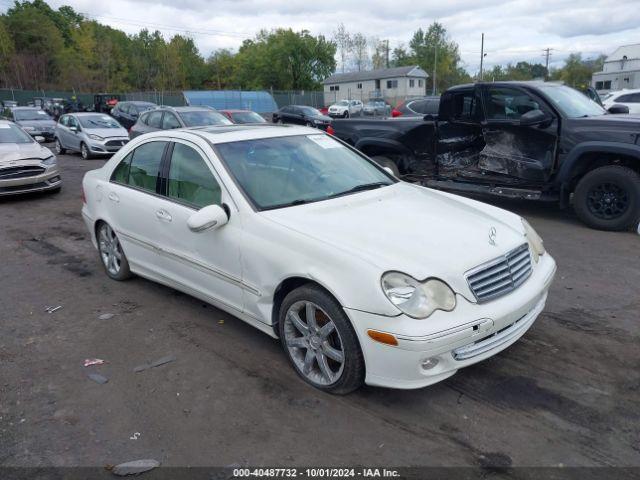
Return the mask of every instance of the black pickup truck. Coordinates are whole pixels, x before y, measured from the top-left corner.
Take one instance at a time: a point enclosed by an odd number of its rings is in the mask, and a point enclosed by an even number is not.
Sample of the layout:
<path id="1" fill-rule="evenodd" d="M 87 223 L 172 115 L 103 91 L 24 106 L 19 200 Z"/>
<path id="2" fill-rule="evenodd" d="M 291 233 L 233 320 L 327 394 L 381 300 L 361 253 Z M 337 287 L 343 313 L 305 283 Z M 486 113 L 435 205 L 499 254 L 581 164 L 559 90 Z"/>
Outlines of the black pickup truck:
<path id="1" fill-rule="evenodd" d="M 620 230 L 637 225 L 640 220 L 640 117 L 629 116 L 627 107 L 614 105 L 608 112 L 578 91 L 565 86 L 540 82 L 497 82 L 472 84 L 453 87 L 442 95 L 438 115 L 413 118 L 334 120 L 329 132 L 358 149 L 403 178 L 420 182 L 427 186 L 452 191 L 556 202 L 563 206 L 572 203 L 580 219 L 591 227 L 609 230 Z"/>

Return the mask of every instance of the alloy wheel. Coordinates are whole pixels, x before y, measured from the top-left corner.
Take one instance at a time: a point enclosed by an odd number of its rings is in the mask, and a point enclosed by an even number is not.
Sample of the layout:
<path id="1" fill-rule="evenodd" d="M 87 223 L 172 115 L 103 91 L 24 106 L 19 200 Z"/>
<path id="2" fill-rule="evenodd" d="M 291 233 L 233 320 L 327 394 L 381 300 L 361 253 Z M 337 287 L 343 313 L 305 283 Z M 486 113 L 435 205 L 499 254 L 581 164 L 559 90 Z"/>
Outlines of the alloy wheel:
<path id="1" fill-rule="evenodd" d="M 81 154 L 82 158 L 86 160 L 87 159 L 89 158 L 89 153 L 86 145 L 84 144 L 82 144 L 81 149 Z"/>
<path id="2" fill-rule="evenodd" d="M 312 383 L 325 386 L 333 384 L 339 380 L 344 370 L 345 356 L 343 342 L 333 320 L 317 304 L 307 301 L 298 301 L 289 308 L 285 317 L 284 330 L 285 343 L 294 364 L 301 374 Z"/>
<path id="3" fill-rule="evenodd" d="M 587 205 L 591 213 L 595 216 L 602 219 L 609 220 L 617 218 L 624 214 L 629 206 L 630 202 L 629 193 L 624 189 L 613 183 L 602 183 L 594 186 L 590 189 L 587 195 Z"/>
<path id="4" fill-rule="evenodd" d="M 122 266 L 123 253 L 118 239 L 112 228 L 108 224 L 104 224 L 100 227 L 98 237 L 99 249 L 101 258 L 106 269 L 113 275 L 118 275 Z"/>
<path id="5" fill-rule="evenodd" d="M 62 147 L 60 142 L 59 139 L 56 139 L 55 144 L 55 149 L 57 154 L 62 154 Z"/>

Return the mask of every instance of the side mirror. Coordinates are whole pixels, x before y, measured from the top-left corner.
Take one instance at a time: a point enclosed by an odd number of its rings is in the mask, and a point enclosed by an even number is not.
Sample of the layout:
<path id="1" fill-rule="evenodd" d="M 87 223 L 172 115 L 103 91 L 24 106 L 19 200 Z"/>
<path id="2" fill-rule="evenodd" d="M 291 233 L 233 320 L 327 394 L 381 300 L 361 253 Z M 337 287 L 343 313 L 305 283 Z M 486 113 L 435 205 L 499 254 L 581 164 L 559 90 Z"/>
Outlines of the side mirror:
<path id="1" fill-rule="evenodd" d="M 79 132 L 78 131 L 78 127 L 72 126 L 68 128 L 71 129 L 69 130 L 75 133 Z"/>
<path id="2" fill-rule="evenodd" d="M 520 117 L 520 126 L 532 126 L 541 124 L 547 122 L 550 118 L 546 113 L 538 109 L 534 109 L 524 114 Z"/>
<path id="3" fill-rule="evenodd" d="M 35 136 L 34 138 L 36 142 L 40 143 L 44 143 L 45 142 L 45 138 L 41 136 Z"/>
<path id="4" fill-rule="evenodd" d="M 383 171 L 384 170 L 388 173 L 393 176 L 395 176 L 395 175 L 392 169 L 388 167 L 383 167 Z"/>
<path id="5" fill-rule="evenodd" d="M 223 208 L 218 205 L 211 205 L 204 207 L 189 217 L 187 221 L 187 224 L 190 230 L 197 233 L 202 232 L 208 229 L 216 229 L 228 223 L 229 217 Z"/>
<path id="6" fill-rule="evenodd" d="M 625 105 L 618 104 L 614 104 L 608 108 L 607 111 L 612 114 L 629 114 L 629 108 Z"/>

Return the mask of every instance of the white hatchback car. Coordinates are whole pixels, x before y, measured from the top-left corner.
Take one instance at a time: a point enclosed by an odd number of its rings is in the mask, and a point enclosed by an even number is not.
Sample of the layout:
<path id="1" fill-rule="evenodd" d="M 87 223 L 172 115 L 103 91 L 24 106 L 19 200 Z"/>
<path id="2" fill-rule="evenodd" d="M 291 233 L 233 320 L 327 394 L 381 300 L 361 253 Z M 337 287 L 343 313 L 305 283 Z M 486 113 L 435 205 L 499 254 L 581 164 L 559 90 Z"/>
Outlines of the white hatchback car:
<path id="1" fill-rule="evenodd" d="M 85 174 L 83 216 L 109 277 L 121 281 L 133 273 L 186 292 L 236 316 L 281 341 L 290 362 L 301 377 L 316 388 L 336 393 L 350 392 L 364 383 L 395 388 L 418 388 L 441 381 L 460 369 L 498 353 L 524 334 L 542 310 L 557 266 L 533 229 L 518 215 L 482 203 L 402 182 L 357 151 L 330 136 L 307 127 L 236 125 L 156 132 L 134 139 L 101 168 Z"/>

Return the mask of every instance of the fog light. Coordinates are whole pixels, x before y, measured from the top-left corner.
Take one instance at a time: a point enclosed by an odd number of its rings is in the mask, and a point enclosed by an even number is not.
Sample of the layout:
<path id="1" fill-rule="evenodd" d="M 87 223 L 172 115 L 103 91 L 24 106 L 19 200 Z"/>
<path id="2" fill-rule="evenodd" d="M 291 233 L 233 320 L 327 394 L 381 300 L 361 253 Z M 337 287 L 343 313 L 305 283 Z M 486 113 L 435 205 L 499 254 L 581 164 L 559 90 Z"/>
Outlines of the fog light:
<path id="1" fill-rule="evenodd" d="M 424 370 L 429 370 L 433 368 L 438 365 L 439 361 L 440 360 L 436 357 L 433 357 L 426 359 L 421 362 L 421 365 Z"/>

